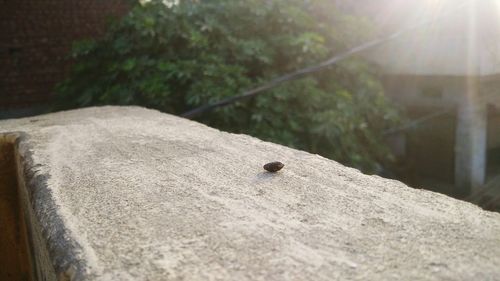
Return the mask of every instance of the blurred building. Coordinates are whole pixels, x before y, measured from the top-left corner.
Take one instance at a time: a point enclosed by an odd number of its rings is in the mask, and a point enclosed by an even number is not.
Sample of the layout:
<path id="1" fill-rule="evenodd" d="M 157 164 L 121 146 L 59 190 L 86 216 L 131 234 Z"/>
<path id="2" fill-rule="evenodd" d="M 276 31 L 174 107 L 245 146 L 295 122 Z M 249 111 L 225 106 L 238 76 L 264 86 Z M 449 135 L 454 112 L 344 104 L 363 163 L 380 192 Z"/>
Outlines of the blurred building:
<path id="1" fill-rule="evenodd" d="M 388 34 L 397 30 L 412 29 L 393 40 L 369 52 L 368 57 L 379 65 L 383 71 L 386 93 L 404 109 L 413 120 L 425 120 L 399 136 L 395 142 L 404 147 L 400 152 L 406 161 L 405 165 L 413 172 L 413 181 L 426 187 L 439 186 L 450 186 L 451 190 L 446 191 L 459 196 L 465 196 L 480 189 L 489 179 L 500 173 L 500 2 L 493 0 L 391 1 L 385 0 L 378 3 L 391 2 L 395 5 L 372 7 L 362 13 L 370 15 L 380 24 L 380 32 Z"/>
<path id="2" fill-rule="evenodd" d="M 84 1 L 70 0 L 4 0 L 0 2 L 1 7 L 0 12 L 0 119 L 35 114 L 43 112 L 52 96 L 55 85 L 67 75 L 70 64 L 68 57 L 72 44 L 76 40 L 98 36 L 103 33 L 110 19 L 124 14 L 128 8 L 125 0 L 88 0 Z"/>

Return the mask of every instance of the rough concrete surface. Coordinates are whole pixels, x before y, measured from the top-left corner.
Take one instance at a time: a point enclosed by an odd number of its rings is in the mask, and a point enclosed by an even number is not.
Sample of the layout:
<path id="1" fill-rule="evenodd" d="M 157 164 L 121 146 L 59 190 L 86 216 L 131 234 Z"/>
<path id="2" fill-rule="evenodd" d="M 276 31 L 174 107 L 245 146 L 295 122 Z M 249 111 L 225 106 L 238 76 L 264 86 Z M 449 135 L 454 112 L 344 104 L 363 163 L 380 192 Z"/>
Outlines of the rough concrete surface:
<path id="1" fill-rule="evenodd" d="M 221 132 L 198 123 L 150 110 L 134 107 L 105 107 L 86 109 L 0 122 L 0 132 L 22 132 L 26 134 L 19 142 L 19 152 L 33 178 L 26 184 L 32 195 L 34 212 L 40 221 L 56 271 L 74 280 L 414 280 L 500 280 L 500 214 L 483 211 L 476 206 L 428 191 L 410 188 L 399 182 L 366 175 L 319 156 L 262 141 L 252 137 Z M 274 174 L 263 171 L 262 165 L 273 160 L 285 163 L 284 169 Z"/>

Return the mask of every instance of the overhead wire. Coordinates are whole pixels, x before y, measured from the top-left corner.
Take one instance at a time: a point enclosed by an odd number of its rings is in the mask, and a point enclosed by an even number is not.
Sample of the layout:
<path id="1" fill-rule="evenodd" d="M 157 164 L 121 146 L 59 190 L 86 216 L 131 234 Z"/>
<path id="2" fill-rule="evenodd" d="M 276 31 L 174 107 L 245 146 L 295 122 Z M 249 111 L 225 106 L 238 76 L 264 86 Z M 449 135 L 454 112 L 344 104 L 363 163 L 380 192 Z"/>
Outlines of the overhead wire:
<path id="1" fill-rule="evenodd" d="M 246 91 L 239 95 L 232 96 L 210 104 L 201 106 L 183 113 L 180 116 L 191 119 L 207 111 L 233 103 L 237 101 L 253 97 L 278 86 L 286 82 L 298 79 L 310 74 L 320 71 L 353 56 L 354 55 L 381 45 L 396 39 L 409 32 L 439 21 L 458 11 L 467 6 L 471 1 L 465 0 L 454 9 L 448 11 L 437 18 L 426 20 L 412 26 L 400 30 L 387 36 L 383 36 L 373 40 L 354 47 L 314 66 L 304 68 L 284 75 L 276 78 L 255 88 Z"/>

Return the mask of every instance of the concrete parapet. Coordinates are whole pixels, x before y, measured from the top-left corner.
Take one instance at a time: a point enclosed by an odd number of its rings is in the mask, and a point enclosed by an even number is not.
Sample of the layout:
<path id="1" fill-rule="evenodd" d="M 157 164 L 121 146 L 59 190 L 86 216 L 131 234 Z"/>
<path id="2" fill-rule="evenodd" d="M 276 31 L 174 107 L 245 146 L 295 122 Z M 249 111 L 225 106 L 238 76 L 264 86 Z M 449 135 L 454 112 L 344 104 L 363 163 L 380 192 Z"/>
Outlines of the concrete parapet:
<path id="1" fill-rule="evenodd" d="M 221 132 L 198 123 L 155 111 L 134 107 L 104 107 L 78 110 L 0 122 L 0 135 L 16 133 L 14 143 L 21 200 L 24 204 L 33 265 L 33 276 L 47 280 L 392 280 L 500 280 L 500 214 L 487 212 L 471 204 L 428 191 L 410 188 L 399 182 L 366 175 L 325 158 L 245 136 Z M 282 161 L 286 166 L 278 173 L 267 173 L 261 166 L 270 161 Z"/>

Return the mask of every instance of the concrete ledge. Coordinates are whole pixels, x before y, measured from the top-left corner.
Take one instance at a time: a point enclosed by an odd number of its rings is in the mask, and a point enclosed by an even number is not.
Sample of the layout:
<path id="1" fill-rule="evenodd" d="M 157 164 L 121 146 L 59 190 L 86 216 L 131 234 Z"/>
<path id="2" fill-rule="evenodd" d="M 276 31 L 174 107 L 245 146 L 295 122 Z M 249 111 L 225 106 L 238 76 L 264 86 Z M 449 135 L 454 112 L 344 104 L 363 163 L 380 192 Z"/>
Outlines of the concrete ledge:
<path id="1" fill-rule="evenodd" d="M 365 175 L 327 159 L 246 136 L 225 133 L 188 120 L 136 107 L 104 107 L 72 111 L 0 122 L 0 133 L 22 132 L 16 138 L 16 156 L 23 201 L 28 202 L 25 214 L 29 225 L 36 275 L 41 280 L 162 280 L 500 280 L 500 214 L 483 211 L 476 206 L 428 191 L 412 189 L 398 182 Z M 285 162 L 285 169 L 275 174 L 264 172 L 261 165 L 274 160 Z"/>

